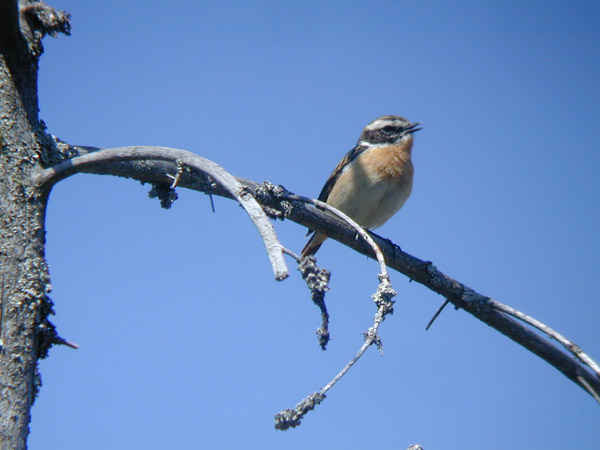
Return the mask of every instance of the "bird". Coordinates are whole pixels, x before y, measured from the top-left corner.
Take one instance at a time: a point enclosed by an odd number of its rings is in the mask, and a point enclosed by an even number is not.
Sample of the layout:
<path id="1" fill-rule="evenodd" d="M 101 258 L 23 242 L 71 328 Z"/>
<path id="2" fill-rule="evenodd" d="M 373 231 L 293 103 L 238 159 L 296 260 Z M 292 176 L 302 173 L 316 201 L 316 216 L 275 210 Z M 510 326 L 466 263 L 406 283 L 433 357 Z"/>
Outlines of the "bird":
<path id="1" fill-rule="evenodd" d="M 414 123 L 400 116 L 386 115 L 375 119 L 364 128 L 355 147 L 347 153 L 337 165 L 324 185 L 318 199 L 342 211 L 360 225 L 368 229 L 374 229 L 384 224 L 404 205 L 412 191 L 414 171 L 411 155 L 413 144 L 413 133 L 422 129 L 420 121 Z M 302 256 L 314 255 L 328 237 L 310 229 L 307 235 L 313 234 L 302 251 Z"/>

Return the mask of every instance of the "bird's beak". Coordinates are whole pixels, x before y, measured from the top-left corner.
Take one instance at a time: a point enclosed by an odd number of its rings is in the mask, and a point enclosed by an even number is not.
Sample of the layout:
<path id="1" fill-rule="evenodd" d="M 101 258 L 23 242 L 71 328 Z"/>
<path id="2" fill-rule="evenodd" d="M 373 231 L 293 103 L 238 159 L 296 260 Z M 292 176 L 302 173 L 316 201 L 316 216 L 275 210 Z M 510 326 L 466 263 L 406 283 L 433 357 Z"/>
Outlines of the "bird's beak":
<path id="1" fill-rule="evenodd" d="M 412 123 L 406 130 L 406 132 L 411 133 L 411 134 L 422 129 L 422 128 L 418 126 L 422 124 L 421 122 L 416 122 L 418 123 Z"/>

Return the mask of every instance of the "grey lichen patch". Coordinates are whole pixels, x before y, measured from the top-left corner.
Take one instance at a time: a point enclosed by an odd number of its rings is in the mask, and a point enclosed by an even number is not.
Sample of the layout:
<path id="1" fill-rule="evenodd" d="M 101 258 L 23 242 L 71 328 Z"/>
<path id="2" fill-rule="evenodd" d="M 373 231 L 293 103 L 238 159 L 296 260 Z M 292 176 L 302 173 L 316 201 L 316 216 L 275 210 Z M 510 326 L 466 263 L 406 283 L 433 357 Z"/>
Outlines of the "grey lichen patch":
<path id="1" fill-rule="evenodd" d="M 397 293 L 392 287 L 387 276 L 380 276 L 380 282 L 375 293 L 372 295 L 372 299 L 376 305 L 377 309 L 384 317 L 389 314 L 393 314 L 393 310 L 394 302 L 393 298 Z"/>
<path id="2" fill-rule="evenodd" d="M 319 308 L 321 312 L 322 324 L 320 328 L 318 328 L 316 333 L 320 347 L 325 350 L 330 338 L 328 327 L 329 323 L 329 317 L 326 306 L 325 299 L 325 295 L 329 288 L 329 284 L 331 273 L 329 270 L 321 268 L 316 265 L 316 260 L 314 256 L 308 256 L 301 259 L 298 268 L 302 276 L 311 292 L 311 299 Z"/>
<path id="3" fill-rule="evenodd" d="M 297 208 L 303 208 L 303 203 L 287 200 L 286 198 L 294 194 L 281 185 L 276 185 L 266 180 L 261 186 L 256 189 L 254 194 L 263 206 L 263 210 L 265 207 L 265 203 L 271 203 L 274 207 L 267 207 L 269 211 L 264 210 L 270 217 L 282 220 L 291 217 L 297 212 Z"/>
<path id="4" fill-rule="evenodd" d="M 294 428 L 300 425 L 302 419 L 308 412 L 312 410 L 326 398 L 325 394 L 319 392 L 315 392 L 304 399 L 299 403 L 298 403 L 294 409 L 287 409 L 275 415 L 275 428 L 279 430 L 286 430 L 290 428 Z"/>

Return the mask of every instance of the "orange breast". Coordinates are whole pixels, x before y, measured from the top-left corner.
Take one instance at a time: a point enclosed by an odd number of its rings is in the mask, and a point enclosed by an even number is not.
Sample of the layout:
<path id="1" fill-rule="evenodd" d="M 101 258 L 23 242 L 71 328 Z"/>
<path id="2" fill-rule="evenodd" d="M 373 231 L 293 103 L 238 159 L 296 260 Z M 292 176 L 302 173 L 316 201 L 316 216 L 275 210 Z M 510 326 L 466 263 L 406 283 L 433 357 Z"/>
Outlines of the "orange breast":
<path id="1" fill-rule="evenodd" d="M 371 177 L 383 180 L 397 180 L 399 182 L 407 177 L 412 177 L 413 171 L 413 166 L 411 160 L 411 155 L 412 139 L 397 145 L 391 145 L 379 148 L 373 148 L 361 155 L 359 164 L 366 169 Z"/>

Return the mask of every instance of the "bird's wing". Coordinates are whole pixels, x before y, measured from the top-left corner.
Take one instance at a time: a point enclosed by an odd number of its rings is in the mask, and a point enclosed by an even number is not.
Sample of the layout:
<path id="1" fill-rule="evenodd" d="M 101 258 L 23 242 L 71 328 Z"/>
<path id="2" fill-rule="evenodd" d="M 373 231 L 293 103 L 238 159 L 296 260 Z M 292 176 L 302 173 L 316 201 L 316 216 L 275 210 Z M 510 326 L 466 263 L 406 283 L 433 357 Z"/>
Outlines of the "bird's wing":
<path id="1" fill-rule="evenodd" d="M 335 184 L 346 166 L 368 148 L 368 146 L 362 145 L 357 145 L 345 155 L 335 168 L 331 174 L 327 181 L 323 187 L 321 192 L 318 198 L 318 200 L 326 202 Z"/>
<path id="2" fill-rule="evenodd" d="M 346 166 L 369 147 L 365 145 L 357 145 L 345 155 L 342 159 L 337 165 L 329 177 L 322 189 L 319 195 L 318 200 L 326 202 L 336 182 Z M 308 229 L 307 236 L 311 234 L 314 230 Z"/>

